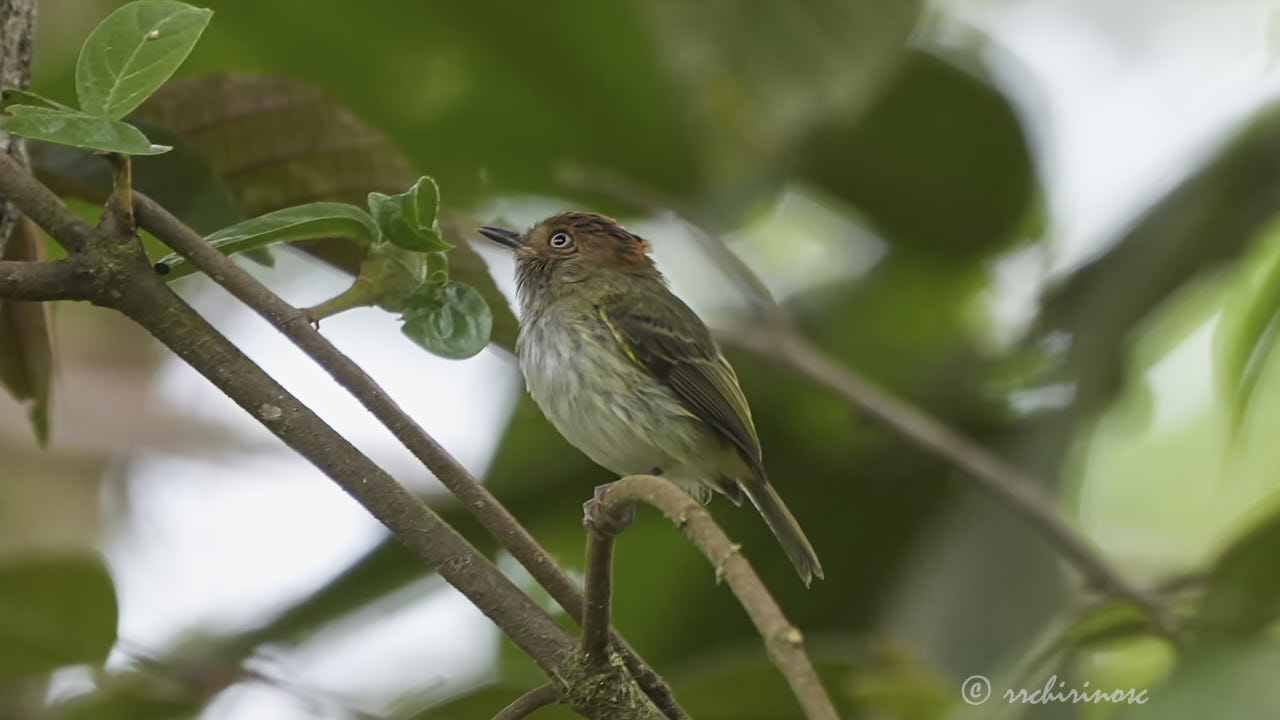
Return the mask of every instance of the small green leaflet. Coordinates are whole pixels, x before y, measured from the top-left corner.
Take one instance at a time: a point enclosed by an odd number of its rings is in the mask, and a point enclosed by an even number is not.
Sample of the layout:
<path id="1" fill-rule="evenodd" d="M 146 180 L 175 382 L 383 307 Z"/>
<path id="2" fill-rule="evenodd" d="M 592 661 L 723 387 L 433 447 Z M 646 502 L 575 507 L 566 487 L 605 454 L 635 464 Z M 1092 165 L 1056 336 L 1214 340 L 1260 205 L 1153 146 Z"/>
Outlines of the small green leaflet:
<path id="1" fill-rule="evenodd" d="M 442 252 L 454 248 L 451 244 L 444 241 L 436 225 L 439 201 L 439 191 L 433 180 L 424 176 L 417 181 L 414 186 L 404 193 L 389 196 L 381 193 L 369 193 L 368 200 L 370 210 L 385 238 L 394 244 L 407 250 L 423 252 Z"/>
<path id="2" fill-rule="evenodd" d="M 491 311 L 480 294 L 470 286 L 459 282 L 452 282 L 446 285 L 425 283 L 404 300 L 402 332 L 432 354 L 451 359 L 464 359 L 479 353 L 488 343 L 492 327 Z"/>

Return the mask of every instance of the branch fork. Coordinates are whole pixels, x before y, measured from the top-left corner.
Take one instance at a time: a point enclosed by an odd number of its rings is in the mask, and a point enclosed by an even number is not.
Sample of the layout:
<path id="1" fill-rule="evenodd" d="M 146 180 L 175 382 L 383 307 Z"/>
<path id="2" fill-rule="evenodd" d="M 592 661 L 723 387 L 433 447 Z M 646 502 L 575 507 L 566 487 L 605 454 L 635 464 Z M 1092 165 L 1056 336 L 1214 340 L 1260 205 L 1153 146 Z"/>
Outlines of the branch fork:
<path id="1" fill-rule="evenodd" d="M 587 601 L 580 647 L 587 662 L 601 667 L 611 661 L 606 631 L 609 625 L 612 582 L 612 550 L 616 535 L 632 523 L 637 503 L 648 504 L 658 509 L 704 554 L 715 569 L 717 581 L 725 580 L 764 640 L 769 657 L 788 681 L 808 720 L 836 720 L 838 715 L 803 648 L 803 634 L 788 622 L 777 604 L 736 544 L 732 542 L 700 503 L 666 479 L 651 475 L 634 475 L 596 489 L 594 497 L 584 505 L 588 530 L 585 588 Z"/>

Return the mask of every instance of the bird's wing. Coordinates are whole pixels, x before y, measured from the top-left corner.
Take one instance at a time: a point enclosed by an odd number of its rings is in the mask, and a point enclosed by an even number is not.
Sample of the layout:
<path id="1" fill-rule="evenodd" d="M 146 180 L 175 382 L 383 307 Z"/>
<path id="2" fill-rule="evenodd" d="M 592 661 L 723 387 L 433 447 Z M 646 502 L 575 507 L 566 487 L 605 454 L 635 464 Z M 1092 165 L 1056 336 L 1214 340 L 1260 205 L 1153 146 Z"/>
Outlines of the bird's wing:
<path id="1" fill-rule="evenodd" d="M 598 313 L 631 359 L 667 384 L 693 414 L 731 442 L 760 478 L 764 477 L 759 443 L 746 399 L 739 387 L 735 373 L 719 352 L 706 327 L 689 308 L 679 301 L 659 312 L 648 312 L 623 298 L 609 298 L 597 306 Z"/>

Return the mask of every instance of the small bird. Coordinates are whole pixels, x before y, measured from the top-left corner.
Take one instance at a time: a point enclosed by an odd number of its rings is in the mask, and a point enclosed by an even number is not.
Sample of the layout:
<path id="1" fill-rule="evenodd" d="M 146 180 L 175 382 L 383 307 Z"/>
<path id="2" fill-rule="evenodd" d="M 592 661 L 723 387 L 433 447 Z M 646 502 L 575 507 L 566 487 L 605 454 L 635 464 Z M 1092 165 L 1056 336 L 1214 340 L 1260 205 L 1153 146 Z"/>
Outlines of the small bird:
<path id="1" fill-rule="evenodd" d="M 748 405 L 734 372 L 698 316 L 670 290 L 649 256 L 650 244 L 603 215 L 574 211 L 552 215 L 524 234 L 498 227 L 479 227 L 480 234 L 514 251 L 521 326 L 516 350 L 530 395 L 553 425 L 572 444 L 598 464 L 618 475 L 660 474 L 704 502 L 717 491 L 739 505 L 744 493 L 761 513 L 806 584 L 823 575 L 819 560 L 799 525 L 765 476 L 759 442 Z"/>

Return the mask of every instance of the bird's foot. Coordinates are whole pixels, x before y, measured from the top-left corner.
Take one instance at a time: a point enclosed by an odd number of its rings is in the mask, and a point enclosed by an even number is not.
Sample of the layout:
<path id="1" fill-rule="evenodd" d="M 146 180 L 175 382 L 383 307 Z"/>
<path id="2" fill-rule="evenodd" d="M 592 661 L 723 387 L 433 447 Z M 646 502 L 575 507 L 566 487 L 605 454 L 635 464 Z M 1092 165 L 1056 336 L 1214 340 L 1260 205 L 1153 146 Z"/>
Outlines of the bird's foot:
<path id="1" fill-rule="evenodd" d="M 592 498 L 583 504 L 584 517 L 583 524 L 607 535 L 615 536 L 623 532 L 634 522 L 636 514 L 634 504 L 629 504 L 623 508 L 611 511 L 605 502 L 604 497 L 605 493 L 613 483 L 606 483 L 595 488 Z"/>

